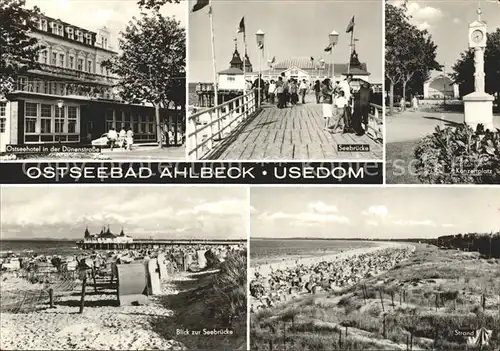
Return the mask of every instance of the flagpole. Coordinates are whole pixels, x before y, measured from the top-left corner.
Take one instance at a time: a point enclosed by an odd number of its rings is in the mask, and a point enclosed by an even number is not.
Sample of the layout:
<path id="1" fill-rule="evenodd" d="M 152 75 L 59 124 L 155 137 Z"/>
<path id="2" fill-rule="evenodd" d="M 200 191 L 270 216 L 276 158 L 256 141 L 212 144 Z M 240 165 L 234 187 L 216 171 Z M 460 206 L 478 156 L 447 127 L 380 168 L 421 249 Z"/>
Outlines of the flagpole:
<path id="1" fill-rule="evenodd" d="M 335 80 L 334 73 L 333 54 L 333 47 L 332 45 L 332 50 L 330 52 L 330 63 L 331 69 L 332 83 L 332 85 Z"/>
<path id="2" fill-rule="evenodd" d="M 210 1 L 209 15 L 211 31 L 211 44 L 212 52 L 213 68 L 214 90 L 214 107 L 219 105 L 218 104 L 218 96 L 217 77 L 216 63 L 215 54 L 215 46 L 214 33 L 213 18 L 213 14 L 212 5 Z"/>
<path id="3" fill-rule="evenodd" d="M 348 72 L 346 73 L 350 74 L 350 62 L 352 54 L 353 47 L 354 33 L 354 25 L 351 31 L 351 36 L 350 49 L 350 53 L 348 61 Z"/>
<path id="4" fill-rule="evenodd" d="M 261 99 L 262 97 L 262 95 L 260 91 L 260 81 L 262 77 L 262 57 L 264 54 L 264 50 L 260 48 L 259 47 L 260 52 L 259 53 L 259 77 L 256 79 L 260 80 L 258 82 L 258 87 L 259 91 L 256 93 L 259 95 L 259 99 L 257 100 L 259 103 L 260 104 L 256 107 L 260 107 L 262 103 Z"/>
<path id="5" fill-rule="evenodd" d="M 245 51 L 244 53 L 243 64 L 243 74 L 244 80 L 243 95 L 246 95 L 246 61 L 247 53 L 246 34 L 246 27 L 243 32 L 243 39 Z"/>

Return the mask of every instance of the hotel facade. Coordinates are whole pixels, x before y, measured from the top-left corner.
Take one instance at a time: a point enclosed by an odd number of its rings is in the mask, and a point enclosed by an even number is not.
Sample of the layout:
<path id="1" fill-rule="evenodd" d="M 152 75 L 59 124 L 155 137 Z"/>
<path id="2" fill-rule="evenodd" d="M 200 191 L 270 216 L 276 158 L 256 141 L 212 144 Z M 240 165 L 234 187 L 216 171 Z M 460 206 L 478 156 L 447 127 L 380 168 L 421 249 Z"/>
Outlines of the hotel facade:
<path id="1" fill-rule="evenodd" d="M 134 133 L 134 143 L 155 143 L 157 139 L 155 112 L 152 106 L 125 103 L 119 96 L 119 92 L 115 87 L 118 81 L 117 77 L 111 74 L 102 63 L 117 54 L 110 46 L 110 31 L 105 27 L 93 32 L 47 16 L 41 16 L 37 26 L 28 34 L 36 39 L 42 48 L 39 52 L 38 67 L 18 76 L 12 90 L 4 98 L 0 97 L 0 152 L 4 152 L 7 144 L 54 143 L 73 143 L 90 144 L 92 140 L 99 138 L 112 127 L 118 129 L 131 127 Z M 162 126 L 165 131 L 171 130 L 184 131 L 183 111 L 161 109 Z"/>

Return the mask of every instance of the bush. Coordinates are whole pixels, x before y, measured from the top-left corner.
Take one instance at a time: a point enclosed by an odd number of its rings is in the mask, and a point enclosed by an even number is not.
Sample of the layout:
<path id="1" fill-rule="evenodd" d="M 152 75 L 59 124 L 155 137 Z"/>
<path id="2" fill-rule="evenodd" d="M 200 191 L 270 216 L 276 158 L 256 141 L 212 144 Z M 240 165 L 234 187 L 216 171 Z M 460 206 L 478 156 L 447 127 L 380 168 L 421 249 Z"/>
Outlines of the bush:
<path id="1" fill-rule="evenodd" d="M 478 125 L 476 131 L 464 124 L 458 127 L 449 127 L 445 129 L 436 128 L 434 133 L 423 138 L 415 150 L 415 156 L 417 160 L 415 167 L 420 181 L 424 183 L 443 184 L 473 183 L 478 184 L 500 184 L 500 130 L 493 132 L 484 129 L 483 125 Z"/>

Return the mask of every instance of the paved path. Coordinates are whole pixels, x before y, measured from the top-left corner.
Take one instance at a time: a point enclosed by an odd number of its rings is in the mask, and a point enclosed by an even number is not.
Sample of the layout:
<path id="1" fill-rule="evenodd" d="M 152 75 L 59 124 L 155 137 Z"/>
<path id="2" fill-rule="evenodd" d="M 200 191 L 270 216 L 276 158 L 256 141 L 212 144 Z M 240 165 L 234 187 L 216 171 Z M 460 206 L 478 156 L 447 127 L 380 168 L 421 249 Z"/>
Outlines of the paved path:
<path id="1" fill-rule="evenodd" d="M 223 141 L 219 143 L 205 159 L 242 160 L 323 160 L 382 159 L 382 144 L 376 142 L 367 135 L 359 136 L 352 134 L 333 134 L 323 129 L 324 123 L 321 104 L 307 103 L 303 105 L 281 109 L 271 105 L 264 105 L 262 110 L 257 115 L 245 122 Z M 358 145 L 362 144 L 369 145 L 370 152 L 354 152 L 338 151 L 338 144 Z"/>
<path id="2" fill-rule="evenodd" d="M 385 125 L 387 143 L 418 140 L 427 135 L 432 134 L 437 126 L 443 129 L 449 126 L 456 126 L 463 123 L 464 119 L 463 113 L 443 112 L 417 112 L 405 111 L 405 112 L 391 116 L 386 116 Z M 494 116 L 494 123 L 495 127 L 500 128 L 500 116 Z"/>
<path id="3" fill-rule="evenodd" d="M 108 157 L 114 160 L 186 160 L 185 151 L 185 145 L 178 147 L 164 147 L 162 150 L 155 146 L 151 147 L 147 146 L 138 146 L 130 151 L 119 149 L 115 149 L 112 151 L 109 149 L 102 149 L 102 154 L 104 157 Z"/>

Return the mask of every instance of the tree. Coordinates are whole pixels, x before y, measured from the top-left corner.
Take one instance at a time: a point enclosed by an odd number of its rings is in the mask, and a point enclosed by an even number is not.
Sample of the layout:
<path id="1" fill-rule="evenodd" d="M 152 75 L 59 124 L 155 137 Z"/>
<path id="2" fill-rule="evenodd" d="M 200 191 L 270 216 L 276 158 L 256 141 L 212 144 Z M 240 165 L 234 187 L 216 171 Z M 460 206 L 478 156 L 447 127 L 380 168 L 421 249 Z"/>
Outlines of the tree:
<path id="1" fill-rule="evenodd" d="M 484 65 L 485 75 L 485 88 L 486 92 L 500 96 L 500 28 L 493 32 L 487 34 L 487 45 L 485 51 Z M 454 72 L 451 76 L 455 82 L 460 85 L 460 92 L 461 96 L 468 94 L 474 91 L 474 74 L 475 70 L 474 65 L 474 50 L 467 50 L 462 52 L 459 58 L 453 67 Z"/>
<path id="2" fill-rule="evenodd" d="M 106 62 L 105 66 L 109 67 L 111 71 L 120 77 L 118 85 L 121 90 L 120 94 L 124 100 L 135 103 L 147 101 L 151 103 L 155 108 L 158 144 L 162 148 L 162 133 L 160 113 L 160 107 L 168 108 L 172 103 L 176 106 L 185 106 L 185 62 L 186 50 L 185 41 L 186 37 L 185 30 L 178 21 L 173 18 L 165 17 L 155 11 L 149 14 L 143 13 L 139 19 L 134 17 L 129 23 L 125 31 L 121 33 L 120 44 L 121 54 Z M 179 94 L 178 89 L 184 91 Z"/>
<path id="3" fill-rule="evenodd" d="M 153 9 L 157 11 L 162 6 L 167 3 L 173 3 L 177 4 L 180 3 L 180 0 L 138 0 L 138 4 L 140 8 L 145 8 L 149 10 Z"/>
<path id="4" fill-rule="evenodd" d="M 38 55 L 40 48 L 36 39 L 28 35 L 31 29 L 36 26 L 39 16 L 40 10 L 36 7 L 29 9 L 25 9 L 25 0 L 0 0 L 0 93 L 4 94 L 10 92 L 14 87 L 14 83 L 18 74 L 37 67 Z"/>
<path id="5" fill-rule="evenodd" d="M 436 60 L 436 46 L 427 30 L 420 30 L 414 25 L 410 23 L 410 18 L 406 13 L 406 6 L 398 7 L 386 3 L 386 18 L 385 73 L 390 89 L 390 111 L 393 112 L 394 100 L 394 91 L 396 86 L 400 84 L 402 91 L 402 96 L 406 98 L 406 88 L 413 78 L 415 82 L 421 81 L 428 76 L 429 71 L 435 69 L 440 71 L 441 67 Z"/>

